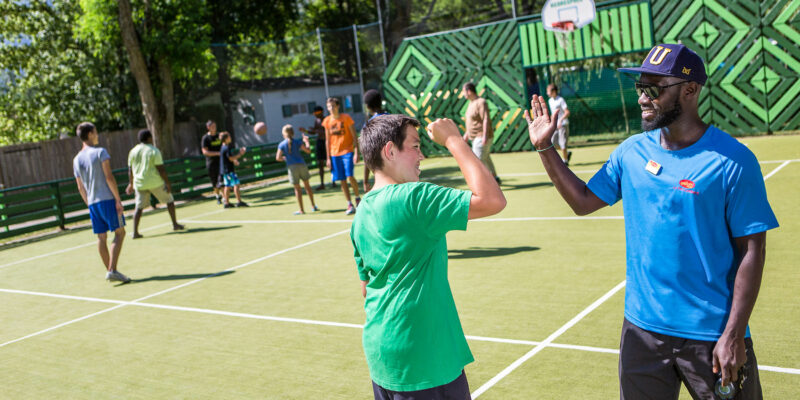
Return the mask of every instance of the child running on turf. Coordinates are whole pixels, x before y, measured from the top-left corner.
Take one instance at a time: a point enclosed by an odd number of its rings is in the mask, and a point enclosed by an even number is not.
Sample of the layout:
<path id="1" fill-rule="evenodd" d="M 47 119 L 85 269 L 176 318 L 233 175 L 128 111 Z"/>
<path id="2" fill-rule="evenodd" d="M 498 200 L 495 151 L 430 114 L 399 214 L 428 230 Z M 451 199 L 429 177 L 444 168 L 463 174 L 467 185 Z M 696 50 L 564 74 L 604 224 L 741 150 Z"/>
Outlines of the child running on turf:
<path id="1" fill-rule="evenodd" d="M 333 182 L 340 181 L 342 190 L 348 205 L 344 214 L 354 214 L 360 200 L 358 186 L 353 174 L 354 164 L 358 162 L 358 153 L 355 144 L 355 137 L 354 122 L 348 114 L 340 113 L 340 100 L 334 97 L 327 99 L 327 107 L 330 114 L 323 120 L 322 124 L 325 129 L 328 160 L 327 163 L 331 170 Z M 350 191 L 348 187 L 348 181 L 352 188 L 355 196 L 356 205 L 354 206 L 351 200 Z"/>
<path id="2" fill-rule="evenodd" d="M 309 171 L 300 151 L 310 154 L 310 150 L 307 136 L 303 135 L 303 139 L 294 139 L 294 130 L 292 126 L 287 124 L 282 129 L 282 134 L 284 139 L 278 146 L 278 150 L 276 156 L 276 161 L 285 161 L 287 166 L 289 181 L 294 187 L 295 195 L 299 205 L 299 210 L 293 214 L 298 215 L 305 214 L 304 207 L 300 185 L 301 180 L 310 199 L 313 211 L 319 211 L 314 202 L 313 193 L 309 183 L 310 175 Z"/>
<path id="3" fill-rule="evenodd" d="M 240 193 L 240 182 L 235 172 L 235 165 L 239 164 L 238 160 L 245 152 L 247 148 L 243 147 L 236 154 L 233 150 L 231 135 L 227 132 L 221 132 L 220 137 L 222 145 L 220 151 L 220 174 L 223 178 L 224 192 L 223 190 L 224 204 L 224 208 L 230 208 L 234 207 L 229 201 L 230 189 L 233 188 L 237 201 L 236 207 L 248 207 L 248 204 L 242 201 Z"/>
<path id="4" fill-rule="evenodd" d="M 470 399 L 470 393 L 463 367 L 474 360 L 463 332 L 447 277 L 447 247 L 445 235 L 450 230 L 465 230 L 468 220 L 497 214 L 506 206 L 506 200 L 493 176 L 469 148 L 452 119 L 438 119 L 427 127 L 429 136 L 452 153 L 463 174 L 469 190 L 460 190 L 419 182 L 421 151 L 417 120 L 403 115 L 386 115 L 367 122 L 359 140 L 365 162 L 375 175 L 375 185 L 364 197 L 351 229 L 351 239 L 365 303 L 366 320 L 363 332 L 363 345 L 372 380 L 374 399 Z"/>

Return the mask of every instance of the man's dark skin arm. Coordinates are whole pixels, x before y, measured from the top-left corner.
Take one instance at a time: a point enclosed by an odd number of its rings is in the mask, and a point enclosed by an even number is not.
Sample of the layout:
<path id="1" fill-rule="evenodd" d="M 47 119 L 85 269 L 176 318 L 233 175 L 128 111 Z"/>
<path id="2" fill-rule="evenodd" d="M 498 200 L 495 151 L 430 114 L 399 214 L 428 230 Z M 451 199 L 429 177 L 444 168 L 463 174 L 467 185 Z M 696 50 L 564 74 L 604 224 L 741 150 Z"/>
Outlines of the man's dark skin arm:
<path id="1" fill-rule="evenodd" d="M 766 231 L 746 236 L 734 238 L 738 256 L 740 257 L 739 266 L 734 282 L 733 297 L 730 314 L 726 326 L 713 351 L 713 371 L 722 375 L 723 384 L 739 380 L 738 371 L 746 360 L 744 337 L 750 316 L 754 307 L 761 284 L 766 252 Z"/>

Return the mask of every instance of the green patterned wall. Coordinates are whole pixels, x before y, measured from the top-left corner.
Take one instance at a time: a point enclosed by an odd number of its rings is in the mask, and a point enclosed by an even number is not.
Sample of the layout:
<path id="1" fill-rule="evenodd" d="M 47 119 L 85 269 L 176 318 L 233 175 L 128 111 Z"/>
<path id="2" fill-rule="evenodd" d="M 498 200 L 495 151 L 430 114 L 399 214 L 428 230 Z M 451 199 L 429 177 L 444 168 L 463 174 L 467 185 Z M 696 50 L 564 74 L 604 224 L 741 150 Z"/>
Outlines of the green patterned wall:
<path id="1" fill-rule="evenodd" d="M 706 62 L 709 78 L 700 103 L 701 117 L 731 133 L 740 134 L 792 130 L 800 129 L 800 31 L 800 1 L 784 0 L 757 1 L 753 0 L 654 0 L 652 4 L 656 41 L 672 43 L 682 42 L 699 53 Z"/>
<path id="2" fill-rule="evenodd" d="M 695 50 L 706 60 L 709 79 L 701 97 L 700 110 L 702 118 L 733 134 L 800 130 L 800 7 L 800 0 L 651 0 L 649 4 L 655 42 L 683 43 Z M 462 84 L 469 81 L 475 82 L 480 95 L 487 99 L 495 128 L 494 152 L 517 151 L 530 147 L 521 113 L 525 100 L 523 54 L 519 29 L 527 23 L 508 21 L 452 32 L 406 39 L 397 51 L 383 77 L 383 88 L 389 111 L 414 116 L 424 124 L 440 117 L 452 118 L 463 127 L 463 117 L 468 101 L 458 97 Z M 428 140 L 422 140 L 426 155 L 444 150 Z M 528 45 L 526 63 L 534 66 L 530 44 Z M 639 2 L 618 2 L 625 6 L 642 7 Z M 626 52 L 623 45 L 616 54 Z M 613 31 L 613 24 L 603 25 Z M 642 36 L 641 44 L 650 39 Z"/>
<path id="3" fill-rule="evenodd" d="M 474 82 L 480 95 L 487 100 L 495 130 L 494 151 L 519 151 L 527 144 L 518 133 L 525 129 L 520 108 L 525 96 L 517 24 L 510 21 L 460 31 L 405 40 L 397 51 L 384 75 L 383 88 L 389 111 L 414 116 L 424 125 L 438 118 L 445 117 L 453 119 L 463 128 L 463 118 L 468 102 L 459 96 L 462 85 L 467 82 Z M 427 155 L 445 150 L 428 140 L 422 140 L 423 149 Z"/>
<path id="4" fill-rule="evenodd" d="M 654 46 L 649 1 L 641 2 L 606 8 L 598 10 L 594 22 L 570 34 L 566 49 L 560 46 L 554 32 L 545 30 L 541 21 L 535 21 L 519 24 L 523 66 L 527 67 L 559 63 L 631 52 L 649 51 Z"/>

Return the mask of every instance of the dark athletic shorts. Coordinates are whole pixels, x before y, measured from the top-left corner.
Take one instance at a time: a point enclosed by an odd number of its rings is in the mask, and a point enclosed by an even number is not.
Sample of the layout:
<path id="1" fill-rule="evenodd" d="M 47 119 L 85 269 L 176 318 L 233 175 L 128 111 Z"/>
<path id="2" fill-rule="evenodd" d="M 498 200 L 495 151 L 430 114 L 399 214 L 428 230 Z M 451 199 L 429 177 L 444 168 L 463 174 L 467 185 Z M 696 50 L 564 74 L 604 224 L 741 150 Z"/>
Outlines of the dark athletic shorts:
<path id="1" fill-rule="evenodd" d="M 712 372 L 713 363 L 712 354 L 716 342 L 694 340 L 665 335 L 645 330 L 634 325 L 626 319 L 623 324 L 620 347 L 619 369 L 620 387 L 620 399 L 625 400 L 649 399 L 654 400 L 676 400 L 679 395 L 681 382 L 683 382 L 694 399 L 717 399 L 714 394 L 714 387 L 719 376 Z M 761 400 L 762 395 L 753 343 L 750 338 L 745 338 L 746 355 L 747 359 L 744 368 L 745 379 L 742 383 L 742 389 L 734 398 L 741 400 Z"/>
<path id="2" fill-rule="evenodd" d="M 221 186 L 221 181 L 219 172 L 220 168 L 220 163 L 217 157 L 216 161 L 210 161 L 207 159 L 206 165 L 209 178 L 211 184 L 213 188 L 217 188 Z"/>
<path id="3" fill-rule="evenodd" d="M 399 392 L 388 390 L 372 382 L 374 395 L 374 400 L 470 400 L 471 397 L 467 379 L 463 370 L 461 375 L 453 381 L 447 384 L 424 390 Z"/>
<path id="4" fill-rule="evenodd" d="M 323 162 L 323 167 L 327 161 L 327 155 L 326 140 L 321 140 L 317 139 L 316 142 L 316 159 Z"/>

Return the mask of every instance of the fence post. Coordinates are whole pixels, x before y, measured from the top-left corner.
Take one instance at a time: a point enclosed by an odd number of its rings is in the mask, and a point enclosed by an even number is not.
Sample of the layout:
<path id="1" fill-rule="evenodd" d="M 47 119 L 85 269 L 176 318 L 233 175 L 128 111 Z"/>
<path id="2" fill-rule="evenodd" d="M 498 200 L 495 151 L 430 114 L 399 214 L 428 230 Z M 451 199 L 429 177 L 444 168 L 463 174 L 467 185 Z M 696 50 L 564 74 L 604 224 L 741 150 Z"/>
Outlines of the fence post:
<path id="1" fill-rule="evenodd" d="M 7 219 L 7 216 L 6 216 L 4 211 L 1 211 L 5 209 L 5 204 L 1 202 L 0 203 L 0 221 L 3 221 Z M 10 229 L 8 225 L 7 226 L 6 224 L 5 229 L 6 232 L 10 232 Z M 1 201 L 4 195 L 3 193 L 0 193 L 0 199 Z"/>
<path id="2" fill-rule="evenodd" d="M 363 96 L 364 92 L 363 75 L 360 54 L 359 41 L 357 35 L 357 30 L 356 25 L 352 25 L 352 27 L 354 38 L 356 56 L 360 89 L 360 94 L 362 97 L 362 111 L 366 118 L 367 112 L 363 104 Z"/>
<path id="3" fill-rule="evenodd" d="M 320 28 L 317 26 L 316 30 L 319 48 L 321 64 L 322 68 L 326 97 L 326 101 L 330 97 L 328 83 L 324 56 L 321 38 Z"/>
<path id="4" fill-rule="evenodd" d="M 61 199 L 60 186 L 58 180 L 50 184 L 55 188 L 56 210 L 57 214 L 56 217 L 59 223 L 60 229 L 65 230 L 65 218 Z"/>

